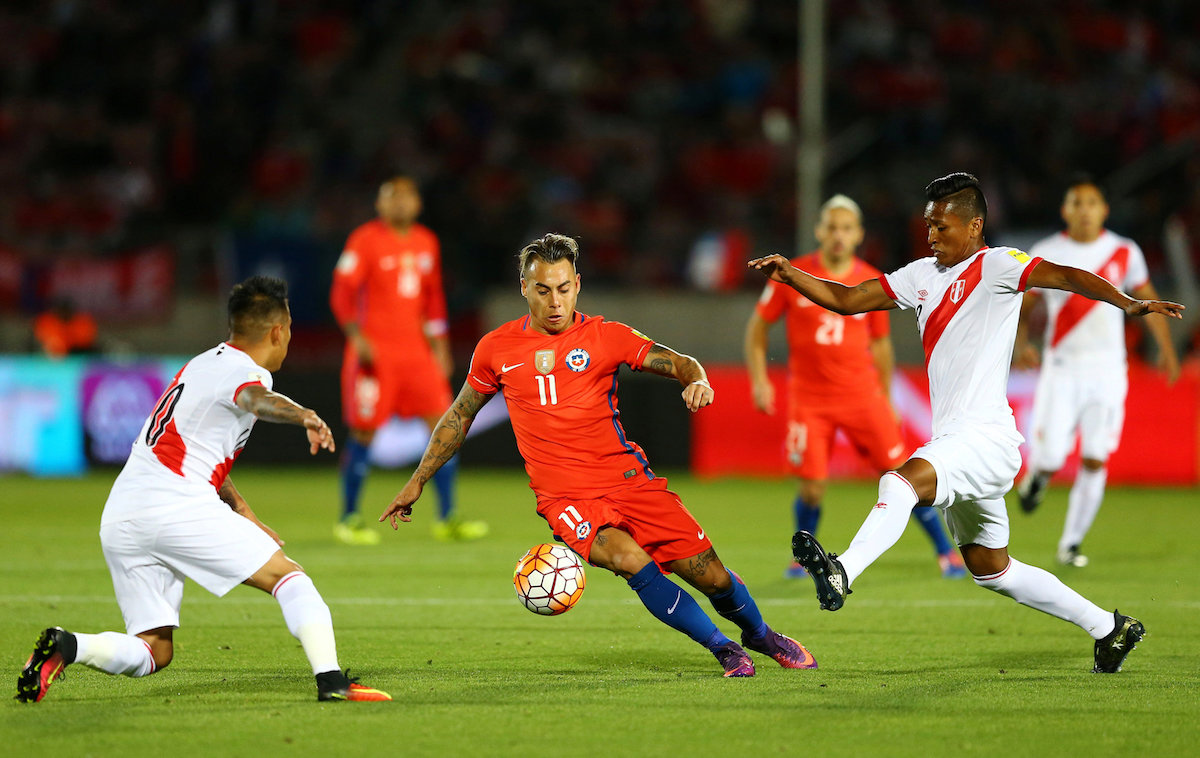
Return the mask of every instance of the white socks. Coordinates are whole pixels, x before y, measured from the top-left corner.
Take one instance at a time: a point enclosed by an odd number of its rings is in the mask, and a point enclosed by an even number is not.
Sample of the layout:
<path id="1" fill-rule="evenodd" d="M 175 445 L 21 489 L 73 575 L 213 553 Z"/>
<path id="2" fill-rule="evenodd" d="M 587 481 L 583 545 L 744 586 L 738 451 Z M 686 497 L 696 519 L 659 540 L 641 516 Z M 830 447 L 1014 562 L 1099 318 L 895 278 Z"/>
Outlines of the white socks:
<path id="1" fill-rule="evenodd" d="M 288 629 L 300 642 L 315 674 L 331 671 L 340 671 L 337 656 L 331 613 L 310 578 L 302 572 L 294 571 L 282 577 L 272 590 L 272 594 L 279 603 Z"/>
<path id="2" fill-rule="evenodd" d="M 1105 491 L 1107 468 L 1092 470 L 1082 467 L 1078 471 L 1073 485 L 1069 494 L 1068 509 L 1064 524 L 1064 529 L 1058 545 L 1060 552 L 1081 544 L 1096 516 L 1101 505 Z"/>
<path id="3" fill-rule="evenodd" d="M 913 507 L 917 504 L 918 498 L 912 485 L 897 472 L 888 472 L 881 477 L 879 484 L 878 501 L 859 529 L 846 551 L 838 557 L 847 575 L 847 580 L 850 584 L 875 560 L 898 541 L 908 524 Z"/>
<path id="4" fill-rule="evenodd" d="M 1100 639 L 1111 633 L 1115 626 L 1113 613 L 1100 608 L 1065 585 L 1053 574 L 1010 558 L 1009 566 L 998 574 L 973 578 L 978 585 L 1007 596 L 1022 604 L 1075 624 L 1083 629 L 1095 639 Z"/>
<path id="5" fill-rule="evenodd" d="M 77 650 L 74 662 L 110 674 L 120 674 L 133 677 L 142 677 L 153 673 L 156 669 L 149 644 L 137 636 L 109 631 L 97 634 L 74 634 L 77 644 Z"/>

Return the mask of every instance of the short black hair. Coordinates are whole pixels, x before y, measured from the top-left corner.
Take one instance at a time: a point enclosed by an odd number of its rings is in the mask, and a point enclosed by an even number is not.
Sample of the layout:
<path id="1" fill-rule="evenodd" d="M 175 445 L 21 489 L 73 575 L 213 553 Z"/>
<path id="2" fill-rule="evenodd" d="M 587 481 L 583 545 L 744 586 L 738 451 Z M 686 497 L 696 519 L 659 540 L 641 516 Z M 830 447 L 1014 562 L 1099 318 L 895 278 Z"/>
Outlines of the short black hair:
<path id="1" fill-rule="evenodd" d="M 237 335 L 258 338 L 282 319 L 288 312 L 288 287 L 286 281 L 275 277 L 255 275 L 232 287 L 227 306 L 230 333 Z"/>
<path id="2" fill-rule="evenodd" d="M 523 247 L 518 255 L 521 278 L 523 278 L 531 258 L 538 258 L 547 263 L 554 263 L 567 258 L 575 267 L 579 254 L 578 242 L 572 237 L 556 233 L 547 233 L 542 237 L 532 241 Z"/>
<path id="3" fill-rule="evenodd" d="M 1064 187 L 1063 192 L 1064 200 L 1067 193 L 1076 188 L 1082 186 L 1092 186 L 1098 191 L 1104 201 L 1107 202 L 1107 193 L 1104 187 L 1092 174 L 1083 171 L 1079 171 L 1070 175 Z"/>
<path id="4" fill-rule="evenodd" d="M 987 217 L 987 202 L 978 180 L 974 175 L 964 172 L 955 172 L 934 180 L 925 187 L 926 199 L 932 202 L 945 201 L 967 212 L 966 216 L 956 210 L 956 214 L 965 220 L 978 216 L 986 223 Z"/>

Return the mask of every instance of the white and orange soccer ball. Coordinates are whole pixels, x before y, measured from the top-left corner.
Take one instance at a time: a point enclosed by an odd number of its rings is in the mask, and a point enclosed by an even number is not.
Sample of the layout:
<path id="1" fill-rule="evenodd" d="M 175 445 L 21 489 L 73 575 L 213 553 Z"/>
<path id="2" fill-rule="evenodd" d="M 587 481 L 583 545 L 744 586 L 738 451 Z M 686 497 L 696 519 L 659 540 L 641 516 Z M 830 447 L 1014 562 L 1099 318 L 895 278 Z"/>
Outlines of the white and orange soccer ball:
<path id="1" fill-rule="evenodd" d="M 557 615 L 565 612 L 574 606 L 582 596 L 586 583 L 586 578 L 583 564 L 575 553 L 562 545 L 540 544 L 530 549 L 516 564 L 513 581 L 517 596 L 528 610 L 543 615 Z"/>

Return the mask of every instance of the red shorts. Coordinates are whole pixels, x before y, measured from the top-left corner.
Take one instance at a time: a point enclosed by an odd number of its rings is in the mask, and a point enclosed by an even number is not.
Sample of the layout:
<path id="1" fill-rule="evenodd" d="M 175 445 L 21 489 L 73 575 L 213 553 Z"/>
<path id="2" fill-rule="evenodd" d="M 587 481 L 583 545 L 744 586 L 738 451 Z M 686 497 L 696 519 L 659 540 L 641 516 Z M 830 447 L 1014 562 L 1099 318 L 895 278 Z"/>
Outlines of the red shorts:
<path id="1" fill-rule="evenodd" d="M 341 375 L 343 414 L 345 422 L 353 429 L 376 430 L 394 415 L 405 418 L 440 416 L 448 409 L 452 401 L 449 382 L 432 357 L 415 361 L 378 360 L 368 368 L 360 366 L 355 356 L 348 350 L 344 360 Z"/>
<path id="2" fill-rule="evenodd" d="M 642 485 L 618 490 L 603 498 L 584 500 L 567 498 L 549 499 L 539 497 L 537 511 L 549 524 L 554 534 L 573 550 L 588 559 L 596 533 L 601 527 L 610 526 L 626 531 L 664 570 L 673 561 L 697 555 L 711 548 L 712 544 L 702 528 L 682 503 L 677 494 L 667 489 L 667 478 L 658 477 Z"/>
<path id="3" fill-rule="evenodd" d="M 903 440 L 900 428 L 886 399 L 881 393 L 876 393 L 856 404 L 839 406 L 806 406 L 794 401 L 790 404 L 786 442 L 786 457 L 792 473 L 799 478 L 811 480 L 825 480 L 828 476 L 828 465 L 836 433 L 840 428 L 857 451 L 881 472 L 894 468 L 905 460 L 909 451 Z"/>

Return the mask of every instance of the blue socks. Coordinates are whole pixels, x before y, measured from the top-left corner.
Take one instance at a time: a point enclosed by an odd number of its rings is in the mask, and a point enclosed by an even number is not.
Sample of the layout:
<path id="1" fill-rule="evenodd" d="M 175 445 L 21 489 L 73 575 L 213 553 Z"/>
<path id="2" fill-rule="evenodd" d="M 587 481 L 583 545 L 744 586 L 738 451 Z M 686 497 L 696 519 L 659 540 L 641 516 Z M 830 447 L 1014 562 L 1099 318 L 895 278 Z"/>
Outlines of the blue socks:
<path id="1" fill-rule="evenodd" d="M 438 497 L 439 519 L 444 521 L 454 513 L 454 489 L 458 466 L 458 459 L 456 455 L 449 460 L 433 475 L 432 480 Z"/>
<path id="2" fill-rule="evenodd" d="M 661 573 L 657 564 L 652 561 L 627 581 L 650 613 L 667 625 L 685 634 L 698 643 L 711 650 L 730 641 L 716 626 L 689 594 Z"/>
<path id="3" fill-rule="evenodd" d="M 821 512 L 821 504 L 810 504 L 804 500 L 801 496 L 797 495 L 793 505 L 796 528 L 796 531 L 805 531 L 815 535 Z"/>
<path id="4" fill-rule="evenodd" d="M 720 615 L 736 624 L 751 638 L 760 639 L 767 634 L 768 627 L 747 588 L 737 575 L 727 569 L 733 584 L 729 590 L 709 596 L 709 600 Z"/>
<path id="5" fill-rule="evenodd" d="M 369 446 L 356 441 L 353 437 L 348 437 L 344 443 L 344 447 L 341 463 L 342 491 L 343 496 L 342 513 L 342 521 L 356 514 L 358 510 L 358 501 L 360 490 L 369 470 Z"/>
<path id="6" fill-rule="evenodd" d="M 943 555 L 951 552 L 953 548 L 948 540 L 936 508 L 929 506 L 920 506 L 912 508 L 912 516 L 917 519 L 932 541 L 938 554 Z"/>

